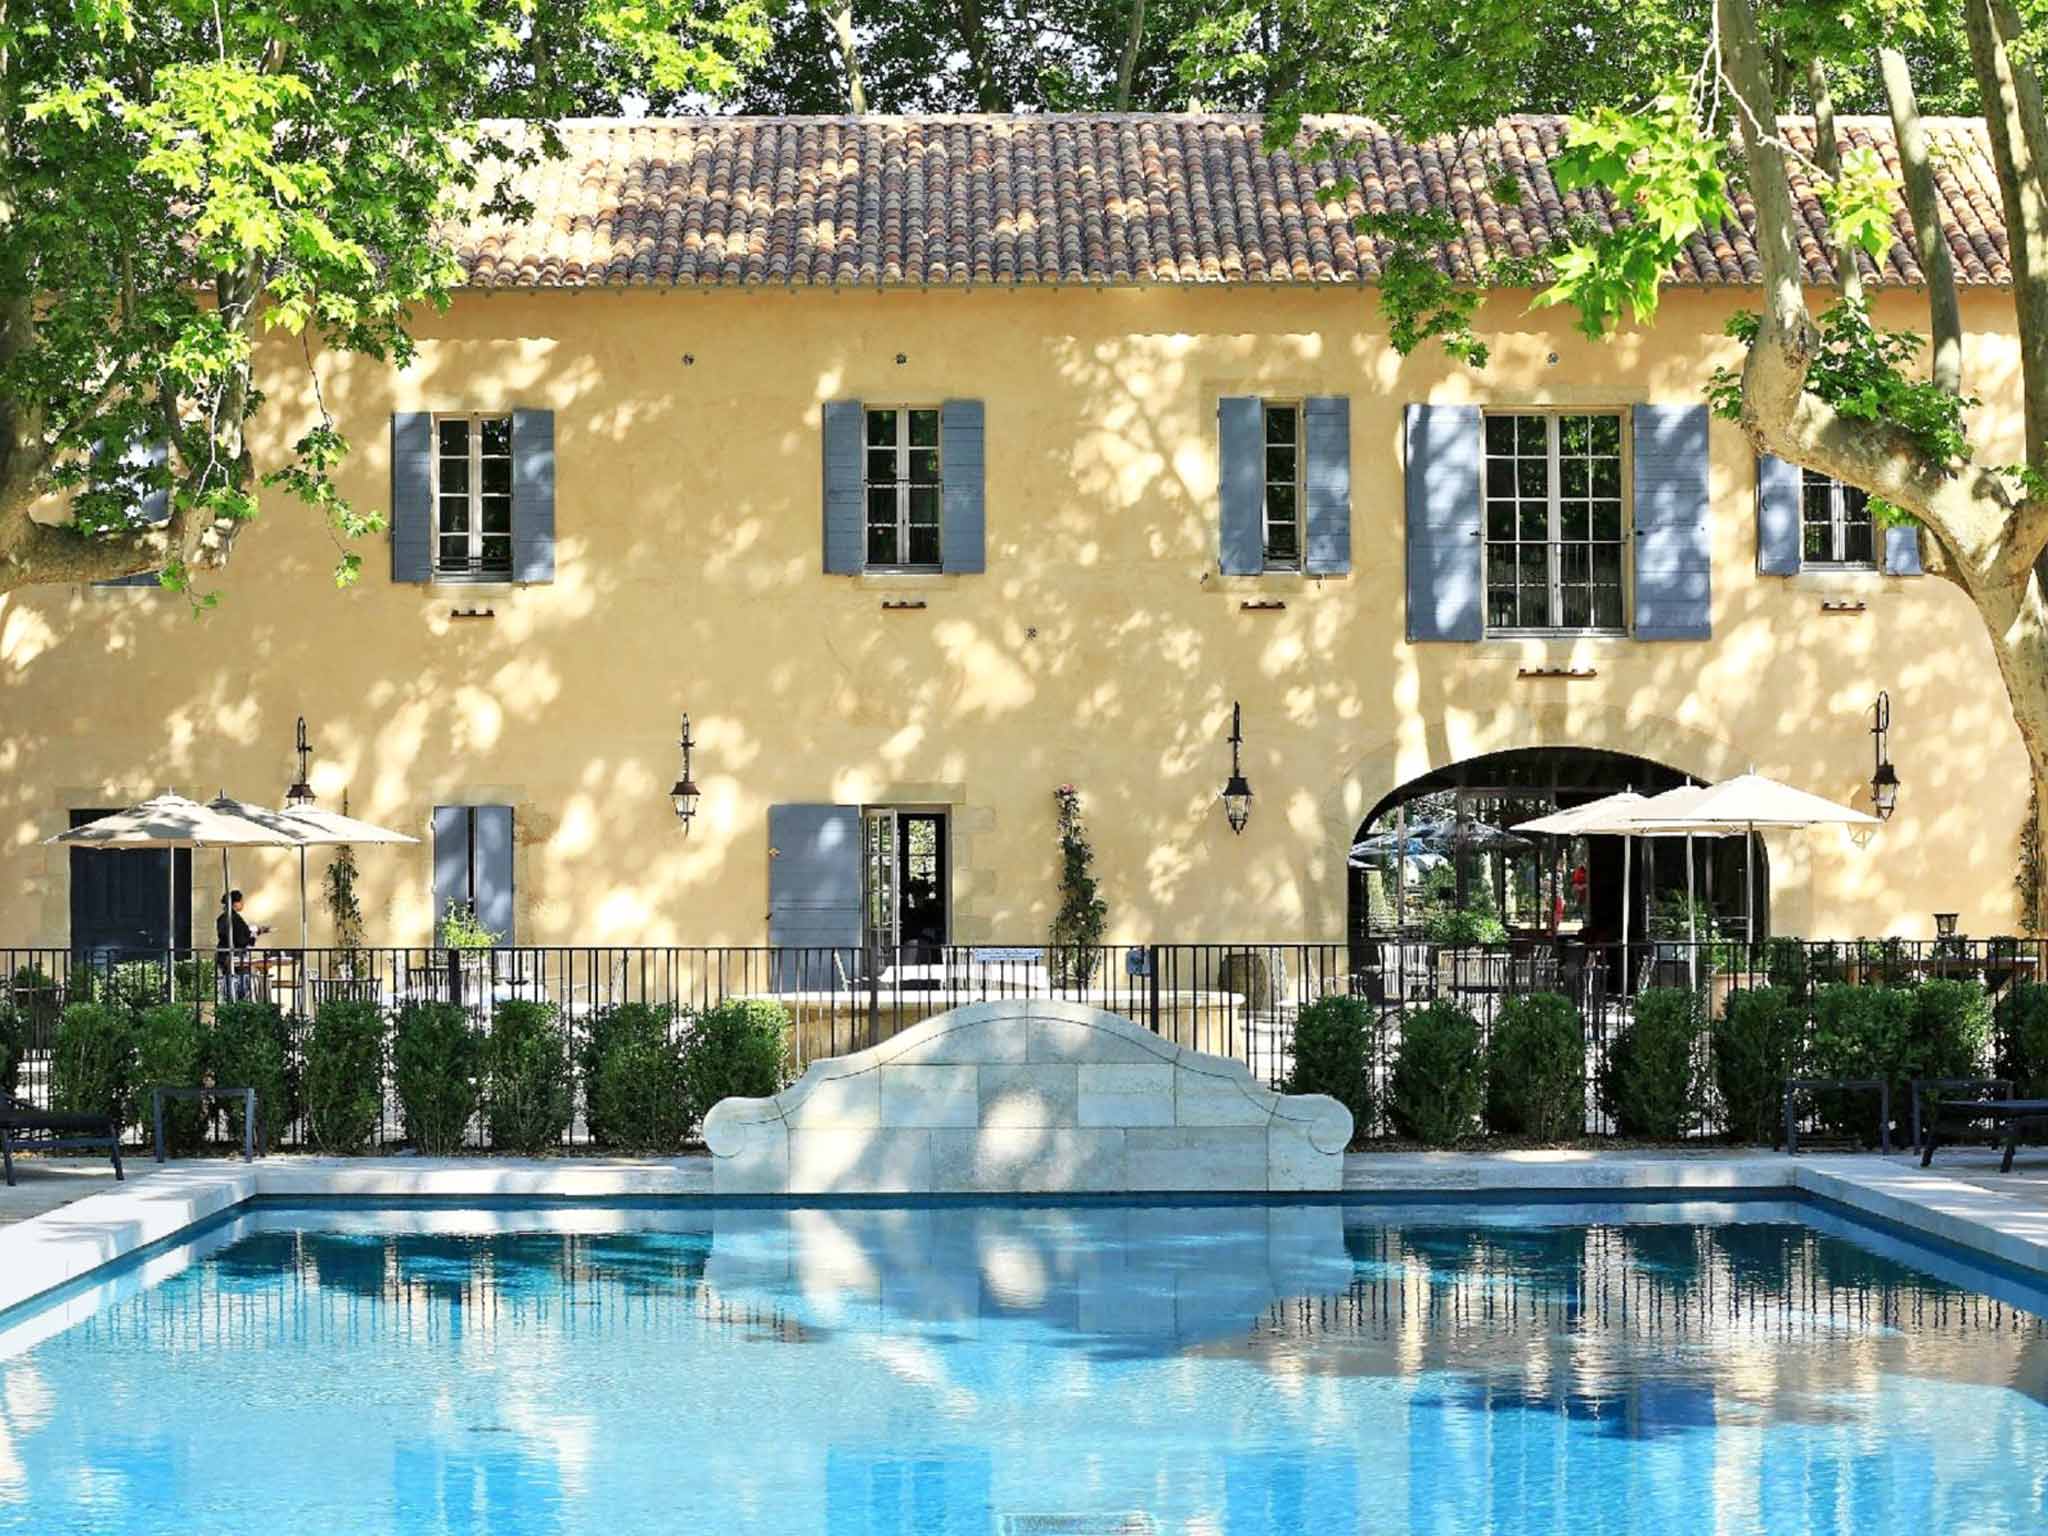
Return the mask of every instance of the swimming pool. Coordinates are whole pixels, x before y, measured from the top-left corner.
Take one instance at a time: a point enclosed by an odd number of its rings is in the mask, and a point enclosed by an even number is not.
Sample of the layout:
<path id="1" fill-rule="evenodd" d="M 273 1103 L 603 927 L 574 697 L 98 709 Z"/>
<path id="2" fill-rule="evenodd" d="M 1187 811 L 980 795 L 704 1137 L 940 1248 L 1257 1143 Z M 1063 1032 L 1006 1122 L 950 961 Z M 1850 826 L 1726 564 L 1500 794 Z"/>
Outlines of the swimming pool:
<path id="1" fill-rule="evenodd" d="M 1875 1231 L 1808 1203 L 1416 1204 L 1215 1202 L 1198 1204 L 746 1205 L 258 1206 L 55 1303 L 0 1319 L 0 1530 L 84 1533 L 826 1533 L 830 1536 L 1130 1536 L 1134 1533 L 1633 1533 L 2038 1532 L 2048 1521 L 2048 1296 L 2022 1278 Z"/>

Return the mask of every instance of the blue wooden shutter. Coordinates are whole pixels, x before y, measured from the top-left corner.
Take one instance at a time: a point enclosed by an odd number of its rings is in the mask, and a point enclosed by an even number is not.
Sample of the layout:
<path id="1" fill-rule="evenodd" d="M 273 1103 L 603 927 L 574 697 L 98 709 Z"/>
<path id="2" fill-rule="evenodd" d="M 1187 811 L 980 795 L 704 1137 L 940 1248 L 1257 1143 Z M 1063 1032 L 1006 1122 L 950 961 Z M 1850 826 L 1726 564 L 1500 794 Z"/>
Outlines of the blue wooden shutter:
<path id="1" fill-rule="evenodd" d="M 434 515 L 432 500 L 433 422 L 430 412 L 402 412 L 392 415 L 392 449 L 390 531 L 393 582 L 426 582 L 432 578 Z"/>
<path id="2" fill-rule="evenodd" d="M 1412 404 L 1407 407 L 1405 424 L 1406 578 L 1407 635 L 1408 641 L 1477 641 L 1483 635 L 1483 547 L 1481 543 L 1483 416 L 1479 406 Z"/>
<path id="3" fill-rule="evenodd" d="M 137 500 L 133 523 L 139 526 L 158 526 L 168 521 L 170 514 L 170 489 L 167 485 L 150 488 Z M 159 441 L 128 450 L 126 460 L 141 470 L 161 470 L 169 461 L 169 445 L 167 441 Z M 161 585 L 161 572 L 145 571 L 94 583 L 98 588 L 153 588 Z"/>
<path id="4" fill-rule="evenodd" d="M 769 945 L 807 951 L 779 958 L 775 981 L 779 988 L 829 988 L 856 974 L 863 930 L 861 906 L 860 813 L 858 807 L 820 804 L 787 804 L 770 806 L 768 828 L 771 851 Z"/>
<path id="5" fill-rule="evenodd" d="M 1219 538 L 1219 568 L 1225 575 L 1251 575 L 1261 573 L 1264 562 L 1263 498 L 1264 492 L 1263 404 L 1257 397 L 1222 397 L 1218 402 Z"/>
<path id="6" fill-rule="evenodd" d="M 1348 397 L 1311 397 L 1303 403 L 1305 466 L 1305 572 L 1316 575 L 1347 574 L 1351 568 L 1350 504 L 1350 414 Z"/>
<path id="7" fill-rule="evenodd" d="M 472 902 L 471 867 L 471 809 L 466 806 L 436 806 L 433 813 L 434 927 L 435 937 L 451 903 L 467 908 Z"/>
<path id="8" fill-rule="evenodd" d="M 474 807 L 474 850 L 471 871 L 476 916 L 504 944 L 515 943 L 513 808 L 505 805 L 482 805 Z"/>
<path id="9" fill-rule="evenodd" d="M 1919 576 L 1925 574 L 1921 551 L 1921 529 L 1916 525 L 1883 527 L 1884 546 L 1883 567 L 1886 574 L 1900 576 Z"/>
<path id="10" fill-rule="evenodd" d="M 947 572 L 979 573 L 985 570 L 985 414 L 981 400 L 954 400 L 943 403 L 941 414 L 942 527 L 941 547 L 942 567 Z"/>
<path id="11" fill-rule="evenodd" d="M 860 401 L 827 401 L 823 407 L 823 567 L 828 574 L 857 574 L 863 569 L 865 551 L 863 493 L 864 410 Z"/>
<path id="12" fill-rule="evenodd" d="M 1711 566 L 1708 434 L 1709 413 L 1705 404 L 1651 405 L 1632 408 L 1635 554 L 1634 634 L 1638 640 L 1685 640 L 1711 637 Z"/>
<path id="13" fill-rule="evenodd" d="M 1761 575 L 1795 575 L 1802 565 L 1802 536 L 1803 470 L 1799 466 L 1772 455 L 1764 455 L 1757 460 L 1757 569 Z"/>
<path id="14" fill-rule="evenodd" d="M 555 575 L 555 514 L 556 478 L 553 411 L 547 410 L 514 410 L 512 420 L 513 487 L 512 520 L 512 558 L 514 579 L 521 582 L 553 582 Z"/>

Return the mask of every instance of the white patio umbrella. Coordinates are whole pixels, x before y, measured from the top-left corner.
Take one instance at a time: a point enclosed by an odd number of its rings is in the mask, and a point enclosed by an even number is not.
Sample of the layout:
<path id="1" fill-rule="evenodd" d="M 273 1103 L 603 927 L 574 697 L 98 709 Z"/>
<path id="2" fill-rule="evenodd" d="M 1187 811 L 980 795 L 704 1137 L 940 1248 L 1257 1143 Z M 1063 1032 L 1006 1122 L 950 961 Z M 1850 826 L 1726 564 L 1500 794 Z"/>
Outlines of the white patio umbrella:
<path id="1" fill-rule="evenodd" d="M 285 831 L 170 793 L 165 793 L 44 840 L 45 844 L 118 850 L 221 848 L 225 882 L 227 850 L 238 847 L 290 846 L 298 839 Z M 174 959 L 176 935 L 175 862 L 173 858 L 167 879 L 171 917 L 166 947 L 167 967 Z"/>
<path id="2" fill-rule="evenodd" d="M 1562 836 L 1612 835 L 1632 808 L 1643 803 L 1646 798 L 1630 789 L 1626 789 L 1587 803 L 1516 824 L 1516 833 Z M 1624 832 L 1624 872 L 1622 886 L 1622 955 L 1626 957 L 1629 940 L 1630 912 L 1629 899 L 1633 838 Z"/>
<path id="3" fill-rule="evenodd" d="M 1753 876 L 1753 841 L 1758 828 L 1804 828 L 1819 825 L 1880 826 L 1877 818 L 1750 771 L 1707 788 L 1675 807 L 1655 807 L 1655 799 L 1637 810 L 1645 831 L 1664 834 L 1745 835 L 1745 939 L 1754 943 Z"/>

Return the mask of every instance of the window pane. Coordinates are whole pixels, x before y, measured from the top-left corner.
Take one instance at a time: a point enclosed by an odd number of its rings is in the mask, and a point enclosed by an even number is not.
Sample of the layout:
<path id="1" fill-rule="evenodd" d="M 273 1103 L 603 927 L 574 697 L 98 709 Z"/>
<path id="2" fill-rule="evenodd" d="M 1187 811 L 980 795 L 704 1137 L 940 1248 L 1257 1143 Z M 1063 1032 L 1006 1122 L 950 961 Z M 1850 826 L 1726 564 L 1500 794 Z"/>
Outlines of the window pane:
<path id="1" fill-rule="evenodd" d="M 868 564 L 884 566 L 898 564 L 897 549 L 897 532 L 894 522 L 884 524 L 871 524 L 868 531 L 866 560 Z"/>
<path id="2" fill-rule="evenodd" d="M 909 492 L 909 518 L 913 525 L 936 527 L 940 521 L 941 492 L 934 486 L 913 486 Z"/>
<path id="3" fill-rule="evenodd" d="M 465 458 L 442 459 L 440 466 L 440 488 L 445 493 L 466 493 L 470 487 L 469 461 Z"/>
<path id="4" fill-rule="evenodd" d="M 1558 550 L 1558 568 L 1560 580 L 1568 585 L 1584 585 L 1591 580 L 1591 561 L 1589 548 L 1583 544 L 1564 544 Z"/>
<path id="5" fill-rule="evenodd" d="M 1581 630 L 1592 625 L 1592 599 L 1590 589 L 1582 585 L 1569 585 L 1562 589 L 1562 627 Z"/>
<path id="6" fill-rule="evenodd" d="M 910 529 L 908 564 L 938 566 L 941 562 L 939 529 L 935 526 L 918 525 Z"/>
<path id="7" fill-rule="evenodd" d="M 1623 627 L 1622 604 L 1622 588 L 1617 584 L 1598 584 L 1593 590 L 1593 614 L 1590 622 L 1594 627 L 1618 630 Z"/>
<path id="8" fill-rule="evenodd" d="M 1559 514 L 1560 537 L 1567 540 L 1583 540 L 1590 537 L 1590 509 L 1587 503 L 1580 501 L 1565 501 L 1560 505 Z"/>
<path id="9" fill-rule="evenodd" d="M 439 512 L 439 526 L 443 533 L 465 532 L 469 525 L 469 503 L 467 498 L 462 496 L 443 496 L 440 501 Z"/>
<path id="10" fill-rule="evenodd" d="M 1846 562 L 1875 564 L 1875 539 L 1872 526 L 1867 522 L 1845 525 L 1843 532 L 1843 542 L 1842 559 Z"/>
<path id="11" fill-rule="evenodd" d="M 510 494 L 512 487 L 512 468 L 510 458 L 486 458 L 481 464 L 481 489 L 487 494 Z"/>
<path id="12" fill-rule="evenodd" d="M 1523 458 L 1518 463 L 1518 489 L 1522 496 L 1539 500 L 1547 499 L 1549 487 L 1548 466 L 1543 458 Z"/>
<path id="13" fill-rule="evenodd" d="M 1494 500 L 1487 503 L 1487 538 L 1498 540 L 1509 540 L 1515 537 L 1517 505 L 1513 500 Z"/>
<path id="14" fill-rule="evenodd" d="M 1293 445 L 1297 437 L 1295 408 L 1291 406 L 1268 406 L 1265 411 L 1266 443 Z"/>
<path id="15" fill-rule="evenodd" d="M 1266 479 L 1270 482 L 1293 483 L 1296 478 L 1296 451 L 1290 446 L 1269 446 L 1266 450 Z"/>
<path id="16" fill-rule="evenodd" d="M 1514 544 L 1491 543 L 1487 550 L 1487 625 L 1496 628 L 1514 627 L 1518 617 L 1516 581 L 1517 553 Z"/>
<path id="17" fill-rule="evenodd" d="M 485 418 L 481 424 L 481 452 L 487 456 L 505 456 L 510 454 L 512 433 L 510 417 Z"/>
<path id="18" fill-rule="evenodd" d="M 1580 457 L 1566 457 L 1561 460 L 1559 468 L 1559 488 L 1561 496 L 1583 498 L 1590 493 L 1590 465 L 1588 460 Z"/>
<path id="19" fill-rule="evenodd" d="M 481 530 L 487 536 L 497 534 L 509 534 L 511 530 L 511 502 L 509 497 L 497 496 L 484 496 L 481 502 Z"/>
<path id="20" fill-rule="evenodd" d="M 1526 628 L 1548 628 L 1551 624 L 1549 612 L 1547 588 L 1524 586 L 1520 591 L 1520 626 Z"/>
<path id="21" fill-rule="evenodd" d="M 1266 488 L 1266 516 L 1269 523 L 1295 521 L 1297 517 L 1296 488 L 1291 484 L 1269 484 Z"/>
<path id="22" fill-rule="evenodd" d="M 469 440 L 469 422 L 465 419 L 447 419 L 439 422 L 439 448 L 443 455 L 467 456 Z"/>
<path id="23" fill-rule="evenodd" d="M 509 570 L 511 563 L 511 543 L 509 535 L 487 536 L 483 537 L 481 558 L 484 568 L 494 570 Z"/>
<path id="24" fill-rule="evenodd" d="M 1548 507 L 1543 501 L 1525 501 L 1520 504 L 1519 521 L 1520 534 L 1523 539 L 1543 541 L 1549 537 Z"/>
<path id="25" fill-rule="evenodd" d="M 909 411 L 910 445 L 920 447 L 938 447 L 940 439 L 940 413 L 936 410 L 925 409 Z"/>
<path id="26" fill-rule="evenodd" d="M 867 456 L 867 482 L 871 485 L 893 485 L 896 480 L 897 453 L 892 449 L 877 451 L 871 450 Z"/>
<path id="27" fill-rule="evenodd" d="M 468 543 L 466 537 L 451 538 L 445 536 L 439 540 L 439 553 L 437 563 L 443 570 L 458 570 L 465 567 L 468 559 Z"/>
<path id="28" fill-rule="evenodd" d="M 1620 451 L 1621 435 L 1621 418 L 1616 414 L 1603 414 L 1591 418 L 1591 448 L 1595 454 L 1618 456 Z"/>
<path id="29" fill-rule="evenodd" d="M 1541 457 L 1547 453 L 1547 418 L 1540 415 L 1525 415 L 1514 418 L 1516 425 L 1516 445 L 1520 454 Z"/>
<path id="30" fill-rule="evenodd" d="M 1520 584 L 1526 589 L 1547 590 L 1549 576 L 1548 551 L 1544 545 L 1522 545 L 1520 551 Z"/>
<path id="31" fill-rule="evenodd" d="M 1622 536 L 1621 502 L 1617 501 L 1598 501 L 1592 504 L 1591 515 L 1591 537 L 1602 540 L 1619 540 Z"/>
<path id="32" fill-rule="evenodd" d="M 1282 564 L 1291 563 L 1299 559 L 1298 530 L 1297 525 L 1291 522 L 1269 523 L 1266 533 L 1265 557 L 1269 563 Z"/>
<path id="33" fill-rule="evenodd" d="M 1512 497 L 1515 493 L 1515 473 L 1512 458 L 1489 458 L 1487 465 L 1486 494 L 1491 497 Z"/>
<path id="34" fill-rule="evenodd" d="M 1619 459 L 1614 457 L 1602 457 L 1592 460 L 1591 488 L 1594 495 L 1605 498 L 1619 499 L 1621 494 L 1621 475 Z"/>
<path id="35" fill-rule="evenodd" d="M 1833 559 L 1831 529 L 1828 524 L 1809 521 L 1804 524 L 1802 542 L 1802 559 L 1811 562 L 1825 562 Z"/>
<path id="36" fill-rule="evenodd" d="M 939 453 L 934 449 L 913 449 L 908 453 L 909 478 L 912 482 L 928 485 L 937 485 L 940 481 Z"/>
<path id="37" fill-rule="evenodd" d="M 1591 451 L 1591 419 L 1583 416 L 1564 416 L 1559 419 L 1559 452 L 1563 456 L 1583 455 Z"/>
<path id="38" fill-rule="evenodd" d="M 867 520 L 871 525 L 884 524 L 894 527 L 897 519 L 897 493 L 893 487 L 869 487 L 867 494 Z"/>
<path id="39" fill-rule="evenodd" d="M 884 446 L 894 447 L 897 441 L 897 412 L 888 409 L 866 411 L 866 440 L 869 447 Z"/>
<path id="40" fill-rule="evenodd" d="M 1485 448 L 1489 455 L 1511 455 L 1514 449 L 1515 437 L 1515 418 L 1511 416 L 1492 415 L 1485 418 Z"/>

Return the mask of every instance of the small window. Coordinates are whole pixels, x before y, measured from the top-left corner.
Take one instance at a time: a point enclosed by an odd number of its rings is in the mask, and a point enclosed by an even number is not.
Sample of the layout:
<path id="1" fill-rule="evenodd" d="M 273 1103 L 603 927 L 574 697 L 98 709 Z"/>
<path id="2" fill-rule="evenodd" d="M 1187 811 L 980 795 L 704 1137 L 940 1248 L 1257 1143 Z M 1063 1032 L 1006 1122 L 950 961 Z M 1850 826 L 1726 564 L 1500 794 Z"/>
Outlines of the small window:
<path id="1" fill-rule="evenodd" d="M 512 569 L 512 417 L 474 414 L 437 416 L 435 420 L 434 501 L 436 512 L 435 577 L 445 581 L 509 581 Z"/>
<path id="2" fill-rule="evenodd" d="M 1866 492 L 1809 469 L 1802 469 L 1802 564 L 1874 569 L 1876 562 L 1876 536 Z"/>
<path id="3" fill-rule="evenodd" d="M 925 571 L 941 569 L 942 467 L 940 449 L 940 409 L 933 407 L 872 407 L 865 410 L 863 478 L 866 521 L 865 564 L 870 568 Z"/>
<path id="4" fill-rule="evenodd" d="M 1262 558 L 1266 570 L 1291 571 L 1301 568 L 1301 410 L 1297 404 L 1268 402 L 1263 405 L 1264 427 L 1264 460 Z"/>
<path id="5" fill-rule="evenodd" d="M 949 895 L 948 819 L 941 811 L 870 807 L 864 811 L 864 941 L 886 971 L 894 964 L 916 965 L 940 961 L 949 939 Z M 918 977 L 906 976 L 903 984 L 914 985 Z"/>
<path id="6" fill-rule="evenodd" d="M 1499 633 L 1624 633 L 1626 525 L 1623 462 L 1623 416 L 1618 412 L 1582 413 L 1526 412 L 1490 414 L 1485 418 L 1484 549 L 1487 630 Z"/>

